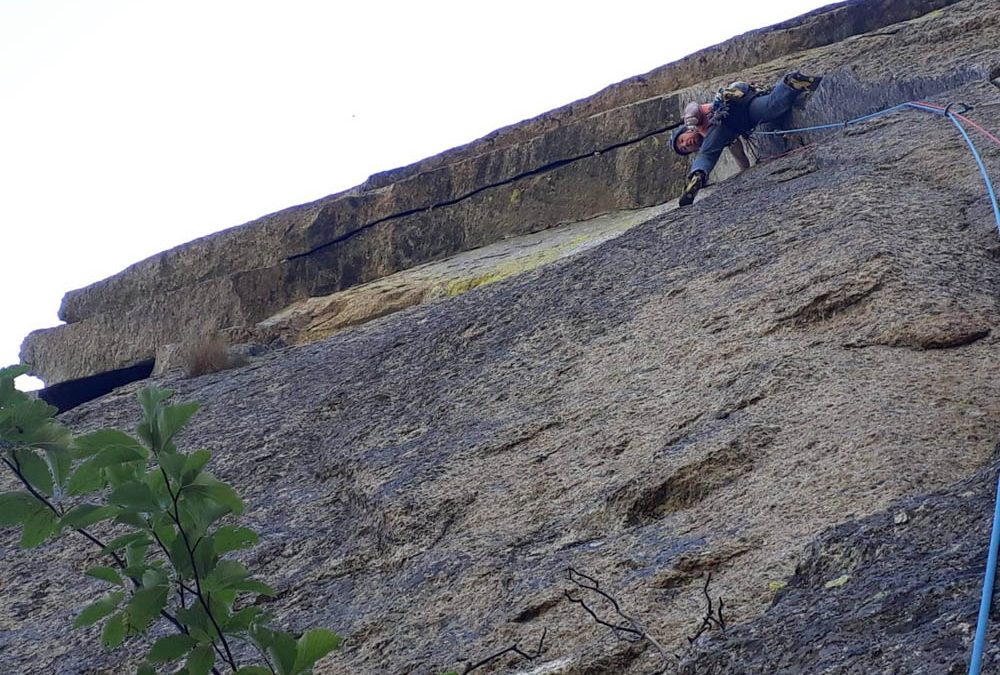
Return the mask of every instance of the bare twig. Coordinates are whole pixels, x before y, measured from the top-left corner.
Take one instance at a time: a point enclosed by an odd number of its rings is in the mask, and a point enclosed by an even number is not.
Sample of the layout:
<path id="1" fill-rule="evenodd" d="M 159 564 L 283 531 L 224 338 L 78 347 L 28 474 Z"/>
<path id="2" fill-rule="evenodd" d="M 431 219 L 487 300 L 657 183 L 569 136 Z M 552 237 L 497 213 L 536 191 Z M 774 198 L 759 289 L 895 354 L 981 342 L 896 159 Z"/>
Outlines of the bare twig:
<path id="1" fill-rule="evenodd" d="M 544 642 L 547 632 L 547 628 L 544 628 L 537 647 L 533 653 L 527 653 L 520 649 L 516 643 L 474 664 L 468 663 L 463 671 L 464 675 L 509 653 L 514 653 L 529 661 L 541 656 L 544 651 Z"/>
<path id="2" fill-rule="evenodd" d="M 694 636 L 688 638 L 689 643 L 693 643 L 696 640 L 705 632 L 713 628 L 717 628 L 724 632 L 726 624 L 723 614 L 724 601 L 720 595 L 718 601 L 718 609 L 713 608 L 713 603 L 708 590 L 712 575 L 708 573 L 703 589 L 703 593 L 706 599 L 707 606 L 705 618 L 703 617 L 702 622 Z"/>
<path id="3" fill-rule="evenodd" d="M 646 639 L 658 650 L 662 658 L 666 661 L 669 655 L 663 645 L 647 632 L 643 626 L 635 619 L 625 614 L 616 598 L 600 588 L 600 584 L 597 580 L 570 567 L 567 572 L 567 576 L 570 581 L 580 588 L 597 594 L 611 604 L 621 621 L 614 623 L 601 619 L 582 597 L 576 597 L 569 591 L 564 591 L 566 598 L 570 601 L 581 606 L 598 624 L 608 627 L 621 640 L 634 643 Z"/>

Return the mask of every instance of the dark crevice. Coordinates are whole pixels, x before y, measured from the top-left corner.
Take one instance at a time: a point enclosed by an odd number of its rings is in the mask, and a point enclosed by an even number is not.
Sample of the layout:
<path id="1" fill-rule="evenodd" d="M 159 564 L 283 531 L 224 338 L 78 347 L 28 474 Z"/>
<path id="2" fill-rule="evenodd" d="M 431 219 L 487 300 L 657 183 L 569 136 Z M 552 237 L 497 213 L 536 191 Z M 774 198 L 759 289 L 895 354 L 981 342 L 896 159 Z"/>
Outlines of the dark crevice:
<path id="1" fill-rule="evenodd" d="M 151 374 L 155 363 L 152 359 L 132 366 L 100 373 L 92 376 L 59 383 L 40 390 L 38 394 L 43 401 L 58 408 L 59 413 L 65 412 L 75 407 L 105 395 L 120 386 L 148 378 Z"/>
<path id="2" fill-rule="evenodd" d="M 871 39 L 880 37 L 884 37 L 897 35 L 900 31 L 898 28 L 894 30 L 887 30 L 854 36 L 860 40 Z"/>
<path id="3" fill-rule="evenodd" d="M 296 254 L 285 259 L 286 262 L 309 256 L 328 248 L 342 243 L 372 228 L 384 223 L 435 209 L 454 205 L 485 191 L 548 172 L 577 161 L 616 150 L 642 142 L 654 136 L 671 130 L 678 125 L 671 125 L 658 128 L 639 137 L 630 139 L 568 158 L 555 161 L 532 170 L 521 173 L 505 180 L 487 184 L 454 198 L 422 207 L 411 209 L 381 218 L 364 225 L 302 253 Z"/>
<path id="4" fill-rule="evenodd" d="M 792 181 L 803 177 L 813 173 L 818 170 L 814 168 L 812 169 L 804 170 L 794 174 L 787 176 L 782 176 L 782 177 L 772 181 L 773 184 L 779 184 Z"/>
<path id="5" fill-rule="evenodd" d="M 947 349 L 958 348 L 970 345 L 990 335 L 990 329 L 983 329 L 965 334 L 956 335 L 950 338 L 929 341 L 923 345 L 923 349 Z"/>
<path id="6" fill-rule="evenodd" d="M 995 66 L 991 68 L 988 79 L 989 79 L 990 83 L 1000 89 L 1000 82 L 997 81 L 1000 79 L 1000 66 Z"/>
<path id="7" fill-rule="evenodd" d="M 514 623 L 527 623 L 537 618 L 559 604 L 562 599 L 560 595 L 524 609 L 510 620 Z"/>
<path id="8" fill-rule="evenodd" d="M 916 351 L 920 351 L 954 349 L 969 346 L 987 337 L 992 333 L 988 328 L 964 333 L 957 334 L 953 336 L 916 342 L 917 341 L 894 342 L 856 342 L 846 343 L 842 345 L 845 349 L 861 349 L 875 347 L 901 348 Z"/>
<path id="9" fill-rule="evenodd" d="M 815 110 L 825 110 L 826 115 L 819 114 L 813 123 L 828 123 L 833 120 L 825 118 L 832 116 L 838 121 L 873 112 L 884 107 L 927 96 L 982 78 L 983 72 L 974 69 L 958 73 L 942 81 L 924 81 L 919 79 L 894 83 L 893 91 L 875 90 L 873 85 L 866 85 L 854 80 L 848 72 L 836 72 L 826 76 L 829 83 L 839 90 L 838 104 L 824 100 L 820 95 L 811 107 Z M 338 245 L 381 224 L 435 209 L 451 206 L 489 190 L 548 172 L 577 161 L 639 143 L 659 134 L 672 130 L 678 125 L 665 125 L 638 137 L 628 139 L 570 157 L 552 162 L 503 180 L 486 184 L 454 198 L 399 212 L 373 221 L 304 252 L 287 257 L 286 262 L 310 256 L 325 249 Z M 863 134 L 870 129 L 863 127 L 855 127 L 851 130 Z"/>
<path id="10" fill-rule="evenodd" d="M 548 422 L 524 434 L 523 434 L 496 448 L 490 448 L 486 449 L 484 454 L 490 456 L 508 452 L 520 446 L 533 440 L 542 433 L 552 428 L 561 426 L 560 422 Z"/>

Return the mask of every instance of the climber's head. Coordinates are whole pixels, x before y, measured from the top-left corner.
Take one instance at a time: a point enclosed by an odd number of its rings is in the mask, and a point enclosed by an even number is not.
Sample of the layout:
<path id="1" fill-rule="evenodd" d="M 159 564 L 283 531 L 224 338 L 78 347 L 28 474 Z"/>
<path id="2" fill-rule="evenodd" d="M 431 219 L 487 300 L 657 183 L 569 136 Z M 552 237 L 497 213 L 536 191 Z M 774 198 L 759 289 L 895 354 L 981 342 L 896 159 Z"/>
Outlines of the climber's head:
<path id="1" fill-rule="evenodd" d="M 695 152 L 700 148 L 703 138 L 698 132 L 682 125 L 674 131 L 671 137 L 671 142 L 673 150 L 680 155 L 687 155 Z"/>

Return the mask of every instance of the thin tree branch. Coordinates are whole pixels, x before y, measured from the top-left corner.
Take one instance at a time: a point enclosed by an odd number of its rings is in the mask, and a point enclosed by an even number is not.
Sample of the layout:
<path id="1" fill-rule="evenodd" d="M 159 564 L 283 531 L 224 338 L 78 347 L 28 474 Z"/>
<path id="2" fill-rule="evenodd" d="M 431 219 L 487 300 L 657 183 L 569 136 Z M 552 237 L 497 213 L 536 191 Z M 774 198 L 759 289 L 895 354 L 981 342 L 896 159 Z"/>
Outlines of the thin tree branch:
<path id="1" fill-rule="evenodd" d="M 161 464 L 157 463 L 165 482 L 165 486 L 172 501 L 173 511 L 167 511 L 183 539 L 192 567 L 192 573 L 195 583 L 195 595 L 214 627 L 225 652 L 226 660 L 235 673 L 238 668 L 227 640 L 216 618 L 211 610 L 209 602 L 204 596 L 194 554 L 194 548 L 191 544 L 190 539 L 179 518 L 179 507 L 178 503 L 180 491 L 176 493 L 171 489 L 169 477 Z"/>
<path id="2" fill-rule="evenodd" d="M 566 598 L 573 603 L 578 604 L 591 615 L 598 624 L 608 627 L 619 639 L 629 642 L 638 642 L 644 639 L 649 641 L 657 649 L 664 661 L 668 660 L 669 654 L 660 642 L 650 635 L 640 622 L 624 613 L 615 597 L 601 589 L 599 582 L 595 579 L 569 566 L 567 573 L 568 579 L 578 587 L 597 594 L 611 604 L 615 612 L 624 622 L 614 623 L 601 619 L 586 603 L 582 598 L 573 596 L 569 590 L 564 591 Z"/>
<path id="3" fill-rule="evenodd" d="M 239 636 L 233 636 L 236 638 L 253 646 L 253 647 L 262 658 L 267 666 L 269 668 L 273 675 L 277 675 L 277 671 L 274 668 L 268 656 L 253 639 L 249 639 Z"/>
<path id="4" fill-rule="evenodd" d="M 530 661 L 542 655 L 544 651 L 544 642 L 547 632 L 547 628 L 544 628 L 537 647 L 534 653 L 527 653 L 520 649 L 516 643 L 474 664 L 467 664 L 462 674 L 465 675 L 480 667 L 489 663 L 509 653 L 513 653 L 525 659 Z"/>
<path id="5" fill-rule="evenodd" d="M 704 632 L 716 627 L 725 632 L 725 620 L 722 613 L 724 602 L 721 596 L 718 598 L 719 605 L 717 610 L 713 608 L 713 603 L 708 590 L 712 575 L 709 572 L 702 590 L 706 600 L 707 606 L 706 613 L 696 633 L 692 636 L 688 638 L 689 643 L 695 642 Z"/>

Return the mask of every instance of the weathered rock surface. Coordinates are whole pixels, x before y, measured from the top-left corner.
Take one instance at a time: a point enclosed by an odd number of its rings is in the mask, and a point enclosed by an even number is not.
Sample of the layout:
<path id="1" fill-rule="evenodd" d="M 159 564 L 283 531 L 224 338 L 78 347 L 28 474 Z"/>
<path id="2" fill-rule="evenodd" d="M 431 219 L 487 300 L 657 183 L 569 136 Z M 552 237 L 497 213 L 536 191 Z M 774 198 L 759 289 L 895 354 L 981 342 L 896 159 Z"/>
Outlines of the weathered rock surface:
<path id="1" fill-rule="evenodd" d="M 522 234 L 624 208 L 642 208 L 662 202 L 676 193 L 687 164 L 672 156 L 664 141 L 687 97 L 700 97 L 737 77 L 769 82 L 793 67 L 851 72 L 856 99 L 840 99 L 827 111 L 834 116 L 894 98 L 886 84 L 899 85 L 897 93 L 918 91 L 927 96 L 964 80 L 987 78 L 996 64 L 997 24 L 987 4 L 944 0 L 882 0 L 878 2 L 848 2 L 763 31 L 757 31 L 607 89 L 591 97 L 412 166 L 376 176 L 358 188 L 281 212 L 154 256 L 113 277 L 67 295 L 60 313 L 67 325 L 35 332 L 26 341 L 21 355 L 48 384 L 69 382 L 151 360 L 157 348 L 205 332 L 248 327 L 303 298 L 332 293 L 422 263 L 493 242 L 504 236 Z"/>
<path id="2" fill-rule="evenodd" d="M 810 548 L 787 585 L 760 619 L 699 640 L 678 671 L 683 675 L 826 673 L 906 673 L 912 675 L 957 675 L 967 673 L 976 620 L 972 600 L 981 595 L 998 469 L 995 464 L 947 490 L 898 502 L 885 512 L 843 524 L 822 535 Z M 1000 662 L 1000 648 L 994 639 L 988 648 L 984 672 L 993 672 Z"/>
<path id="3" fill-rule="evenodd" d="M 939 116 L 909 110 L 815 137 L 813 144 L 755 166 L 686 209 L 669 211 L 589 251 L 461 295 L 406 309 L 303 346 L 268 352 L 240 369 L 194 379 L 158 381 L 206 405 L 179 443 L 216 449 L 215 471 L 239 487 L 248 502 L 247 520 L 264 534 L 250 561 L 280 592 L 271 605 L 292 628 L 327 625 L 350 636 L 344 649 L 322 663 L 326 673 L 442 673 L 516 644 L 531 650 L 546 629 L 545 653 L 531 664 L 503 658 L 480 672 L 552 667 L 534 672 L 639 674 L 664 667 L 655 648 L 619 642 L 563 595 L 569 566 L 593 576 L 672 653 L 668 667 L 689 672 L 746 672 L 946 672 L 966 659 L 979 599 L 973 588 L 985 559 L 985 515 L 993 490 L 989 472 L 948 490 L 993 463 L 1000 422 L 1000 243 L 979 172 L 956 130 Z M 73 611 L 92 592 L 65 543 L 22 554 L 7 531 L 0 533 L 0 573 L 7 601 L 0 605 L 0 660 L 25 673 L 125 672 L 124 656 L 102 654 L 92 631 L 67 632 Z M 134 425 L 138 414 L 132 385 L 63 415 L 76 428 Z M 962 2 L 911 27 L 935 39 L 997 24 L 990 3 Z M 997 88 L 983 77 L 932 98 L 975 104 L 974 118 L 988 130 L 1000 127 Z M 713 595 L 725 598 L 730 638 L 686 645 L 705 613 L 701 586 L 711 571 Z M 884 68 L 904 68 L 883 42 L 913 36 L 913 59 L 921 45 L 904 25 L 895 34 L 839 45 L 839 55 L 875 48 Z M 859 67 L 831 78 L 844 91 L 874 75 Z M 905 650 L 920 651 L 941 671 L 905 669 L 919 661 Z M 911 580 L 887 576 L 895 567 L 923 572 Z M 996 166 L 1000 152 L 984 147 L 986 163 Z M 775 585 L 792 577 L 774 605 Z M 908 523 L 887 526 L 901 509 Z M 985 672 L 1000 667 L 993 649 Z M 819 535 L 814 554 L 800 554 Z M 955 77 L 945 66 L 934 77 Z"/>
<path id="4" fill-rule="evenodd" d="M 673 203 L 637 210 L 611 213 L 588 220 L 506 240 L 453 256 L 445 260 L 422 265 L 327 296 L 309 298 L 294 304 L 254 326 L 243 338 L 259 344 L 301 345 L 327 337 L 338 331 L 426 302 L 460 294 L 489 283 L 493 283 L 592 248 L 618 236 L 626 230 L 677 206 Z"/>

